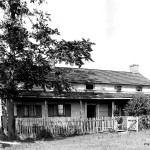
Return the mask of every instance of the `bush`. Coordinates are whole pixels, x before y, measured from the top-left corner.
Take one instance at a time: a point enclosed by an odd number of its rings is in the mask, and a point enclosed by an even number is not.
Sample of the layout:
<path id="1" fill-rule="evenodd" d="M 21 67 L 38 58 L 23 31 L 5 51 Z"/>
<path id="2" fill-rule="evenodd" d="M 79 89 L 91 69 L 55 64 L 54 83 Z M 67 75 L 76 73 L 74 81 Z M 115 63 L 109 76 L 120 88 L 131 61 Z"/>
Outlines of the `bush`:
<path id="1" fill-rule="evenodd" d="M 141 130 L 150 129 L 150 121 L 148 117 L 149 116 L 141 116 L 139 119 L 138 127 L 140 131 Z"/>
<path id="2" fill-rule="evenodd" d="M 124 123 L 123 122 L 123 118 L 119 116 L 120 117 L 115 118 L 117 119 L 117 123 L 120 124 Z"/>
<path id="3" fill-rule="evenodd" d="M 52 134 L 49 130 L 43 129 L 41 130 L 40 130 L 36 137 L 37 140 L 44 140 L 42 139 L 46 140 L 53 139 L 53 135 Z"/>
<path id="4" fill-rule="evenodd" d="M 8 138 L 4 133 L 0 133 L 0 140 L 5 141 L 9 140 L 8 139 Z"/>
<path id="5" fill-rule="evenodd" d="M 132 99 L 129 101 L 128 102 L 125 107 L 124 110 L 125 114 L 128 116 L 137 116 L 146 115 L 147 111 L 149 111 L 150 107 L 150 99 L 144 95 L 134 95 Z"/>
<path id="6" fill-rule="evenodd" d="M 0 129 L 0 140 L 5 141 L 9 140 L 8 139 L 7 133 L 6 133 L 2 127 Z"/>

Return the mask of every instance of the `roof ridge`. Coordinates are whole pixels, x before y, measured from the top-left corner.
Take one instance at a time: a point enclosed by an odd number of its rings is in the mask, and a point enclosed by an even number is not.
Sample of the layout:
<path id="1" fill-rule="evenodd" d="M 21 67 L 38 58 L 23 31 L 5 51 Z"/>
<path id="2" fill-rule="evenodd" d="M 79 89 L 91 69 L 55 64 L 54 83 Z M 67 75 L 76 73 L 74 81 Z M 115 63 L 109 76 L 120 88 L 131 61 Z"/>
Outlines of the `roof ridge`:
<path id="1" fill-rule="evenodd" d="M 102 69 L 98 69 L 84 68 L 80 68 L 66 67 L 55 67 L 58 68 L 66 68 L 73 69 L 77 69 L 81 70 L 79 69 L 87 70 L 91 70 L 104 71 L 109 71 L 118 72 L 122 72 L 131 73 L 132 75 L 132 72 L 128 71 L 122 71 L 110 70 Z M 134 73 L 137 74 L 141 74 L 139 73 Z"/>

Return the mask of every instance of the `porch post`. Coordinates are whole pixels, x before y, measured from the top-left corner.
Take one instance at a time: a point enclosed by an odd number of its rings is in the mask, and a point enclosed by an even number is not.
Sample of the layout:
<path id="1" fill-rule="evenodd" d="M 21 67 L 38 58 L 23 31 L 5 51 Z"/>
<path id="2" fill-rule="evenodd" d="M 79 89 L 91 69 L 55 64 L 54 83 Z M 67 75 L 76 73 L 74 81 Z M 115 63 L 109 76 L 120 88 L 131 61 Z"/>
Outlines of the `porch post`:
<path id="1" fill-rule="evenodd" d="M 80 100 L 80 120 L 82 117 L 82 100 Z"/>
<path id="2" fill-rule="evenodd" d="M 85 120 L 87 117 L 87 102 L 85 102 Z"/>
<path id="3" fill-rule="evenodd" d="M 2 127 L 2 101 L 0 97 L 0 127 Z"/>
<path id="4" fill-rule="evenodd" d="M 114 117 L 114 101 L 112 101 L 112 117 Z"/>
<path id="5" fill-rule="evenodd" d="M 14 106 L 14 116 L 15 116 L 19 115 L 17 113 L 17 107 L 15 103 Z"/>
<path id="6" fill-rule="evenodd" d="M 97 103 L 97 113 L 96 117 L 99 118 L 100 116 L 99 111 L 100 105 L 101 104 Z"/>
<path id="7" fill-rule="evenodd" d="M 119 116 L 121 116 L 121 106 L 119 106 Z"/>
<path id="8" fill-rule="evenodd" d="M 49 117 L 48 116 L 48 109 L 47 100 L 45 100 L 45 108 L 44 106 L 45 110 L 45 118 Z"/>

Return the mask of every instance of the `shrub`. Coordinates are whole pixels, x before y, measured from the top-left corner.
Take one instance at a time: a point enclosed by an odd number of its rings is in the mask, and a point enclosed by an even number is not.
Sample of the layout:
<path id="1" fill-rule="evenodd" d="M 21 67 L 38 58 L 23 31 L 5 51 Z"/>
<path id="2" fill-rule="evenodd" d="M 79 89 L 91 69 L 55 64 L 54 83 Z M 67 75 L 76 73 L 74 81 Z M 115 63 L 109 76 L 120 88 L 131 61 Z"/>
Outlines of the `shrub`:
<path id="1" fill-rule="evenodd" d="M 43 129 L 41 130 L 37 133 L 36 139 L 38 140 L 42 140 L 42 139 L 46 140 L 53 139 L 53 135 L 52 134 L 49 130 Z"/>
<path id="2" fill-rule="evenodd" d="M 149 116 L 141 116 L 139 119 L 139 120 L 138 126 L 139 130 L 145 129 L 143 130 L 147 129 L 150 129 L 150 121 L 148 117 Z"/>
<path id="3" fill-rule="evenodd" d="M 5 133 L 6 129 L 5 131 L 1 126 L 0 131 L 0 140 L 5 141 L 9 140 L 8 139 L 8 136 L 6 131 Z"/>
<path id="4" fill-rule="evenodd" d="M 0 133 L 0 140 L 5 141 L 9 140 L 8 139 L 8 138 L 4 133 Z"/>
<path id="5" fill-rule="evenodd" d="M 146 115 L 147 111 L 149 111 L 150 107 L 150 99 L 144 95 L 134 95 L 132 99 L 129 101 L 128 102 L 125 107 L 124 110 L 125 114 L 128 116 L 137 116 Z"/>
<path id="6" fill-rule="evenodd" d="M 115 118 L 117 119 L 117 123 L 120 124 L 124 123 L 123 122 L 123 118 L 119 116 L 120 117 Z"/>

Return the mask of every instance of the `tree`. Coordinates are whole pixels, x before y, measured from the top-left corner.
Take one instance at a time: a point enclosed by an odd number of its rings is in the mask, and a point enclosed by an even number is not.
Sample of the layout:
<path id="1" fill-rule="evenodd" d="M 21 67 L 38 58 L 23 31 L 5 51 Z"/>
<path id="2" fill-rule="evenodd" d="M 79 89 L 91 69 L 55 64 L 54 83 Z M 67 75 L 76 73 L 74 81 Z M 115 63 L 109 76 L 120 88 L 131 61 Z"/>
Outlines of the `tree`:
<path id="1" fill-rule="evenodd" d="M 134 95 L 132 99 L 129 101 L 128 102 L 125 107 L 124 110 L 126 115 L 131 116 L 135 116 L 146 115 L 147 111 L 149 111 L 150 109 L 150 101 L 149 97 L 146 97 L 148 96 L 141 94 L 143 95 L 139 94 L 141 95 L 137 94 L 139 95 Z"/>
<path id="2" fill-rule="evenodd" d="M 0 87 L 0 96 L 5 104 L 7 104 L 8 126 L 8 135 L 9 139 L 13 139 L 15 134 L 14 115 L 14 99 L 19 96 L 20 89 L 20 85 L 23 85 L 24 89 L 28 90 L 28 91 L 32 90 L 34 85 L 41 86 L 45 91 L 45 86 L 47 86 L 54 89 L 57 94 L 63 91 L 69 91 L 69 83 L 60 75 L 61 73 L 53 67 L 53 64 L 64 62 L 67 64 L 76 65 L 80 67 L 84 64 L 84 60 L 88 61 L 92 61 L 90 53 L 92 52 L 91 46 L 94 44 L 88 40 L 83 39 L 80 41 L 58 41 L 52 38 L 53 35 L 60 35 L 58 29 L 54 29 L 50 28 L 49 24 L 50 20 L 50 14 L 41 10 L 36 9 L 30 10 L 28 4 L 26 0 L 0 0 L 0 7 L 3 14 L 3 18 L 0 23 L 0 78 L 1 82 Z M 30 0 L 30 3 L 36 3 L 40 6 L 45 0 Z M 54 73 L 54 81 L 49 81 L 46 76 L 50 73 Z M 31 29 L 27 26 L 31 22 Z"/>

